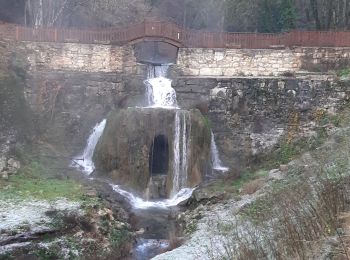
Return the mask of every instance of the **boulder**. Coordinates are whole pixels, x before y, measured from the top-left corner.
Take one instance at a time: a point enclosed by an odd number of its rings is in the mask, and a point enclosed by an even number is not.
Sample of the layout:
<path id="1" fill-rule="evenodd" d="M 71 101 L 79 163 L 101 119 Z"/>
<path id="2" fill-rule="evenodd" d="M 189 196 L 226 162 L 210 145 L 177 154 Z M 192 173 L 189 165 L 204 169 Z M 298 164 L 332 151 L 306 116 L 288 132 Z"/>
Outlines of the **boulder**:
<path id="1" fill-rule="evenodd" d="M 8 180 L 9 177 L 8 172 L 4 171 L 2 172 L 0 172 L 0 175 L 2 179 L 7 180 Z"/>
<path id="2" fill-rule="evenodd" d="M 4 171 L 7 167 L 7 162 L 6 158 L 2 157 L 0 159 L 0 172 Z"/>
<path id="3" fill-rule="evenodd" d="M 16 174 L 18 170 L 19 170 L 21 166 L 20 162 L 12 158 L 10 158 L 7 162 L 8 173 L 11 175 L 12 174 Z"/>

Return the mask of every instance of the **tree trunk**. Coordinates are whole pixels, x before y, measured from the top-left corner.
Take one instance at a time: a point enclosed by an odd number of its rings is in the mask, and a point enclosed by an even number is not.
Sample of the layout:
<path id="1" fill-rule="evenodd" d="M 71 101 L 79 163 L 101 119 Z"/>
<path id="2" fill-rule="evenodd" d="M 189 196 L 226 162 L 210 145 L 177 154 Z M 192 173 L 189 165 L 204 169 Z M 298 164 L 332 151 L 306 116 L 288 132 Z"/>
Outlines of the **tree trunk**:
<path id="1" fill-rule="evenodd" d="M 322 30 L 321 25 L 319 17 L 318 6 L 317 0 L 310 0 L 310 7 L 312 11 L 315 21 L 316 29 L 318 30 Z"/>

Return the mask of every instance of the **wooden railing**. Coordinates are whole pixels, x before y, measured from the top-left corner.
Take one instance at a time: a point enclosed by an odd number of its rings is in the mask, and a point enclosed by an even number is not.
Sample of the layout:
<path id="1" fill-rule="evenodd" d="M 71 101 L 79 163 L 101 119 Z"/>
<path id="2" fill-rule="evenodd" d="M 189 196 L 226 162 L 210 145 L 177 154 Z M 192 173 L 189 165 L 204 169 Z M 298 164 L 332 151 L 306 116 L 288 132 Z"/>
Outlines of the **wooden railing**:
<path id="1" fill-rule="evenodd" d="M 286 33 L 271 34 L 255 33 L 237 33 L 215 32 L 207 32 L 184 29 L 174 24 L 165 22 L 155 22 L 145 21 L 145 22 L 124 28 L 107 28 L 86 30 L 80 29 L 48 28 L 32 28 L 20 26 L 12 24 L 0 24 L 0 38 L 7 38 L 19 41 L 46 42 L 73 43 L 84 43 L 89 44 L 93 43 L 122 45 L 148 39 L 168 42 L 180 47 L 207 48 L 236 48 L 259 49 L 300 46 L 311 47 L 350 47 L 350 31 L 293 31 Z"/>

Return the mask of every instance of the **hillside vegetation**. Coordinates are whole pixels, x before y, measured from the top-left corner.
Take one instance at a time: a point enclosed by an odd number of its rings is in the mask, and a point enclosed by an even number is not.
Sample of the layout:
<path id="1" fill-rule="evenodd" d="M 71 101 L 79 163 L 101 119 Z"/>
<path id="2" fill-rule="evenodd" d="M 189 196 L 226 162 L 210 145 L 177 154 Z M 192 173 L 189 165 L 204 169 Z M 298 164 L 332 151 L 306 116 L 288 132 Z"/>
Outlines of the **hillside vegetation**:
<path id="1" fill-rule="evenodd" d="M 0 20 L 38 26 L 42 25 L 51 26 L 78 27 L 122 26 L 142 21 L 146 19 L 165 20 L 175 22 L 186 27 L 203 30 L 223 30 L 235 32 L 247 31 L 270 32 L 280 32 L 298 28 L 306 30 L 338 30 L 349 29 L 350 0 L 200 0 L 126 0 L 48 0 L 44 1 L 38 0 L 16 0 L 12 1 L 0 0 Z"/>

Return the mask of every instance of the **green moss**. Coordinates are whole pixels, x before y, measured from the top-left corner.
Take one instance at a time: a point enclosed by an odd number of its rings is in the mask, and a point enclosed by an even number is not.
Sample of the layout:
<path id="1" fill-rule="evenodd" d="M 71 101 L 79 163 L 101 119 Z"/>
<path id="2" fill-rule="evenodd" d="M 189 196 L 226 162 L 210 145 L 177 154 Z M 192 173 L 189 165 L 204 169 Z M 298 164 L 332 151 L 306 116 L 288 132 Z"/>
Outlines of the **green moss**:
<path id="1" fill-rule="evenodd" d="M 26 104 L 24 94 L 24 84 L 23 80 L 14 74 L 10 73 L 5 77 L 0 77 L 0 126 L 5 126 L 5 128 L 10 126 L 14 126 L 18 129 L 21 129 L 20 134 L 27 136 L 31 134 L 33 130 L 32 116 L 29 109 Z"/>
<path id="2" fill-rule="evenodd" d="M 37 249 L 33 254 L 40 260 L 47 260 L 60 259 L 60 257 L 57 251 L 49 248 L 39 248 L 41 249 Z"/>
<path id="3" fill-rule="evenodd" d="M 210 130 L 211 128 L 211 123 L 209 118 L 208 117 L 208 116 L 203 115 L 202 118 L 203 118 L 203 122 L 206 127 L 206 128 Z"/>
<path id="4" fill-rule="evenodd" d="M 278 168 L 280 165 L 287 164 L 291 161 L 298 158 L 302 153 L 313 150 L 323 144 L 327 139 L 328 135 L 324 127 L 317 128 L 316 134 L 310 137 L 306 138 L 301 138 L 294 142 L 282 141 L 278 148 L 273 152 L 267 156 L 264 161 L 260 167 L 268 169 Z"/>
<path id="5" fill-rule="evenodd" d="M 6 252 L 5 253 L 1 253 L 0 256 L 0 260 L 13 260 L 16 258 L 10 254 L 12 253 Z"/>
<path id="6" fill-rule="evenodd" d="M 242 175 L 240 178 L 234 181 L 233 180 L 233 185 L 236 190 L 238 190 L 242 188 L 244 184 L 245 184 L 253 180 L 257 180 L 255 179 L 266 177 L 268 174 L 268 172 L 264 170 L 260 170 L 256 172 L 247 172 L 243 174 Z"/>
<path id="7" fill-rule="evenodd" d="M 72 200 L 80 200 L 84 199 L 84 188 L 78 183 L 68 179 L 58 179 L 46 168 L 39 162 L 33 161 L 21 169 L 18 173 L 11 176 L 8 181 L 0 180 L 0 199 L 9 199 L 13 198 L 24 199 L 28 198 L 50 200 L 55 200 L 59 198 L 66 198 Z"/>
<path id="8" fill-rule="evenodd" d="M 121 246 L 124 242 L 130 238 L 130 234 L 128 230 L 126 229 L 118 229 L 114 228 L 116 229 L 112 229 L 109 235 L 110 240 L 113 247 L 117 247 Z"/>
<path id="9" fill-rule="evenodd" d="M 186 234 L 190 234 L 189 235 L 194 233 L 197 229 L 198 228 L 197 226 L 197 222 L 195 221 L 193 221 L 191 222 L 186 225 L 186 229 L 185 230 Z"/>
<path id="10" fill-rule="evenodd" d="M 346 77 L 350 76 L 350 68 L 345 68 L 343 69 L 342 69 L 338 71 L 336 71 L 337 76 L 340 77 Z"/>
<path id="11" fill-rule="evenodd" d="M 237 195 L 239 191 L 245 184 L 249 182 L 260 178 L 264 178 L 268 175 L 268 171 L 264 170 L 257 170 L 259 171 L 251 172 L 247 172 L 243 173 L 240 177 L 232 180 L 226 179 L 217 180 L 210 184 L 207 188 L 209 191 L 214 192 L 226 192 L 229 194 L 233 195 Z"/>

